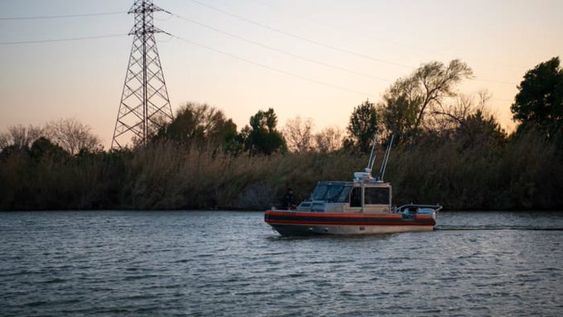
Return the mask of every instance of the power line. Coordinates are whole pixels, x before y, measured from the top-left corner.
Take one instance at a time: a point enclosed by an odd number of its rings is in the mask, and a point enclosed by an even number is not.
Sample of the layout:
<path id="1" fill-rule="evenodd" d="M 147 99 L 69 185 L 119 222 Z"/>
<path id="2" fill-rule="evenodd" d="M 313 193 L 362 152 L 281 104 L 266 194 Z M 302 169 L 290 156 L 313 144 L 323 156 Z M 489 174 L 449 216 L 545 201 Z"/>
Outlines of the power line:
<path id="1" fill-rule="evenodd" d="M 382 59 L 375 58 L 366 54 L 335 46 L 315 40 L 296 34 L 288 32 L 282 30 L 256 21 L 236 14 L 234 14 L 216 7 L 202 2 L 197 0 L 190 0 L 192 2 L 225 15 L 238 19 L 247 23 L 252 24 L 257 26 L 283 35 L 301 40 L 315 45 L 348 54 L 375 62 L 387 64 L 411 69 L 414 68 L 413 66 L 399 63 Z"/>
<path id="2" fill-rule="evenodd" d="M 512 103 L 514 102 L 514 99 L 499 98 L 495 97 L 491 97 L 491 100 L 495 100 L 500 101 Z"/>
<path id="3" fill-rule="evenodd" d="M 489 79 L 485 79 L 473 78 L 474 79 L 469 79 L 472 80 L 482 82 L 487 82 L 503 84 L 508 85 L 517 85 L 519 84 L 515 82 L 503 81 Z"/>
<path id="4" fill-rule="evenodd" d="M 382 81 L 389 82 L 389 80 L 381 77 L 374 76 L 343 67 L 336 65 L 316 60 L 310 58 L 295 54 L 286 50 L 270 46 L 266 44 L 237 35 L 223 30 L 197 21 L 175 14 L 172 15 L 175 17 L 211 30 L 248 43 L 280 53 L 311 63 L 338 70 L 350 73 L 356 75 Z"/>
<path id="5" fill-rule="evenodd" d="M 88 17 L 103 16 L 118 15 L 128 13 L 125 11 L 114 11 L 112 12 L 87 13 L 82 14 L 62 15 L 39 16 L 30 16 L 8 17 L 0 17 L 0 21 L 4 21 L 25 20 L 35 20 L 58 19 L 67 18 Z"/>
<path id="6" fill-rule="evenodd" d="M 55 39 L 34 40 L 24 41 L 18 41 L 0 42 L 0 45 L 6 46 L 13 45 L 18 45 L 39 44 L 46 43 L 67 42 L 72 41 L 95 40 L 100 39 L 113 38 L 127 36 L 127 34 L 111 34 L 107 35 L 92 36 L 80 37 L 67 38 Z"/>
<path id="7" fill-rule="evenodd" d="M 293 33 L 288 32 L 265 24 L 240 15 L 232 13 L 214 6 L 208 4 L 198 0 L 189 0 L 192 2 L 209 9 L 230 17 L 235 18 L 244 22 L 250 24 L 290 37 L 304 41 L 315 45 L 344 53 L 375 62 L 382 63 L 407 68 L 412 70 L 417 68 L 414 66 L 405 64 L 387 60 L 375 58 L 366 54 L 358 52 L 348 49 L 339 47 L 312 39 Z M 517 84 L 512 82 L 487 79 L 472 79 L 476 81 L 487 82 L 493 82 L 503 84 L 512 85 Z"/>
<path id="8" fill-rule="evenodd" d="M 172 37 L 185 42 L 189 44 L 203 48 L 238 60 L 250 64 L 275 72 L 296 78 L 313 83 L 356 94 L 361 95 L 365 97 L 370 97 L 375 98 L 372 94 L 348 88 L 318 80 L 309 78 L 304 76 L 283 70 L 272 67 L 265 64 L 259 63 L 224 51 L 183 38 L 178 36 L 172 35 Z"/>
<path id="9" fill-rule="evenodd" d="M 404 64 L 374 58 L 367 55 L 314 40 L 278 29 L 236 14 L 231 13 L 216 7 L 207 4 L 197 0 L 191 0 L 192 2 L 225 15 L 236 18 L 245 22 L 291 37 L 311 43 L 316 45 L 346 53 L 374 61 L 403 67 L 414 68 L 415 67 Z M 359 72 L 343 67 L 319 61 L 298 55 L 282 49 L 277 48 L 233 34 L 215 27 L 172 13 L 168 11 L 163 11 L 176 17 L 186 21 L 212 30 L 219 33 L 274 51 L 308 62 L 350 73 L 361 76 L 388 82 L 388 79 L 383 78 Z M 27 20 L 54 19 L 69 18 L 102 16 L 117 15 L 127 13 L 126 11 L 113 11 L 109 12 L 104 12 L 62 15 L 38 16 L 0 17 L 0 21 Z M 73 41 L 114 37 L 114 35 L 109 36 L 100 36 L 80 38 L 59 39 L 4 42 L 0 42 L 0 45 L 36 44 L 56 42 Z M 475 78 L 474 81 L 489 82 L 511 85 L 515 85 L 517 83 L 511 82 L 487 79 L 479 79 Z"/>
<path id="10" fill-rule="evenodd" d="M 224 10 L 197 0 L 189 0 L 199 5 L 223 14 L 286 36 L 298 39 L 319 46 L 377 62 L 409 68 L 416 68 L 409 65 L 374 58 L 365 54 L 342 48 L 311 39 L 273 27 L 239 15 L 228 12 Z M 379 80 L 389 82 L 389 80 L 381 77 L 374 76 L 336 65 L 327 63 L 298 55 L 288 51 L 261 43 L 220 29 L 167 11 L 164 12 L 183 20 L 245 42 L 271 50 L 311 63 L 365 77 Z M 126 11 L 114 11 L 110 12 L 105 12 L 63 15 L 37 16 L 0 17 L 0 21 L 53 19 L 87 17 L 117 15 L 127 13 Z M 91 40 L 116 37 L 124 36 L 124 34 L 107 35 L 71 38 L 19 41 L 0 42 L 2 46 L 13 45 L 20 45 L 50 43 L 73 41 Z M 490 82 L 513 85 L 517 84 L 512 82 L 474 78 L 473 81 Z"/>

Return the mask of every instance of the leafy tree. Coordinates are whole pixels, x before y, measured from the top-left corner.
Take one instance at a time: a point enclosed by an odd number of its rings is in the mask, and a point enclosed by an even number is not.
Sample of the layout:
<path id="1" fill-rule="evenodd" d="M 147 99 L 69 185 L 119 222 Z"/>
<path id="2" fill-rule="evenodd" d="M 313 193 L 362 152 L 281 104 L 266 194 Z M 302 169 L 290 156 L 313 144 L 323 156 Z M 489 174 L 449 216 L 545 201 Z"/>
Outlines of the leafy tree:
<path id="1" fill-rule="evenodd" d="M 472 69 L 464 63 L 456 59 L 446 65 L 440 62 L 431 62 L 423 65 L 408 77 L 397 81 L 388 89 L 383 98 L 383 102 L 379 106 L 382 114 L 384 127 L 387 133 L 394 133 L 400 143 L 415 137 L 425 125 L 426 115 L 437 110 L 444 110 L 444 99 L 456 96 L 455 85 L 465 78 L 472 77 Z"/>
<path id="2" fill-rule="evenodd" d="M 483 110 L 479 109 L 476 111 L 461 119 L 458 127 L 455 131 L 455 138 L 461 142 L 463 148 L 468 148 L 477 146 L 489 148 L 493 149 L 498 148 L 506 142 L 506 135 L 504 131 L 500 126 L 500 125 L 492 115 L 486 115 Z"/>
<path id="3" fill-rule="evenodd" d="M 250 118 L 250 127 L 246 130 L 247 136 L 245 140 L 245 148 L 251 155 L 260 154 L 270 155 L 277 151 L 286 151 L 286 144 L 283 135 L 276 129 L 277 123 L 277 116 L 272 108 L 269 108 L 268 111 L 258 111 L 255 115 Z"/>
<path id="4" fill-rule="evenodd" d="M 346 148 L 356 150 L 364 153 L 368 153 L 371 147 L 372 141 L 378 131 L 378 121 L 376 107 L 368 100 L 355 108 L 350 118 L 349 124 L 347 128 L 348 136 L 344 143 Z"/>
<path id="5" fill-rule="evenodd" d="M 39 158 L 48 157 L 56 159 L 62 159 L 68 156 L 70 154 L 61 147 L 55 144 L 45 137 L 41 137 L 34 141 L 29 151 L 32 158 L 41 159 Z"/>
<path id="6" fill-rule="evenodd" d="M 548 139 L 552 138 L 556 133 L 561 133 L 563 126 L 563 71 L 560 66 L 560 61 L 557 56 L 545 62 L 541 63 L 524 75 L 524 78 L 518 87 L 519 91 L 515 98 L 515 102 L 511 107 L 513 118 L 521 123 L 519 129 L 525 129 L 535 127 L 544 132 Z"/>
<path id="7" fill-rule="evenodd" d="M 379 106 L 383 124 L 387 134 L 395 134 L 396 139 L 399 143 L 411 136 L 415 134 L 418 116 L 424 98 L 414 92 L 417 88 L 417 83 L 415 79 L 411 78 L 409 79 L 399 80 L 389 88 L 383 97 L 384 101 Z"/>
<path id="8" fill-rule="evenodd" d="M 170 123 L 164 124 L 155 137 L 156 140 L 163 139 L 170 140 L 185 145 L 189 146 L 193 145 L 201 147 L 210 147 L 215 150 L 221 147 L 225 150 L 234 150 L 234 143 L 236 143 L 237 133 L 237 126 L 231 119 L 227 119 L 224 113 L 218 109 L 205 104 L 201 105 L 192 103 L 188 103 L 180 109 L 175 117 Z"/>

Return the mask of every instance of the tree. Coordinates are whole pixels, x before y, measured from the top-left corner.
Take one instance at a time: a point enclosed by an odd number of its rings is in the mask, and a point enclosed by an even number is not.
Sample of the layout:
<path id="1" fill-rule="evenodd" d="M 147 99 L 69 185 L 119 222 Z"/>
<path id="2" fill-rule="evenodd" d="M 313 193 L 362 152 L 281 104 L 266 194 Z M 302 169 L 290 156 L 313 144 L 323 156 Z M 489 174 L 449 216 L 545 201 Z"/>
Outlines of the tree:
<path id="1" fill-rule="evenodd" d="M 395 133 L 398 142 L 404 142 L 416 136 L 425 125 L 426 114 L 437 110 L 443 110 L 445 98 L 456 97 L 455 85 L 465 78 L 472 77 L 472 69 L 464 63 L 456 59 L 445 65 L 440 62 L 431 62 L 423 65 L 407 78 L 397 80 L 384 94 L 383 101 L 379 106 L 382 114 L 384 127 L 387 133 Z"/>
<path id="2" fill-rule="evenodd" d="M 369 152 L 371 147 L 372 141 L 378 131 L 378 121 L 376 107 L 368 100 L 355 108 L 350 118 L 349 124 L 347 128 L 348 136 L 345 142 L 345 147 L 365 153 Z"/>
<path id="3" fill-rule="evenodd" d="M 441 133 L 447 133 L 460 127 L 467 118 L 479 111 L 484 115 L 488 113 L 487 108 L 487 104 L 491 97 L 490 93 L 484 90 L 475 95 L 471 95 L 459 94 L 454 100 L 448 100 L 447 106 L 441 106 L 440 109 L 434 109 L 427 120 L 427 126 L 434 131 Z"/>
<path id="4" fill-rule="evenodd" d="M 329 127 L 324 129 L 319 133 L 315 134 L 314 138 L 315 142 L 315 146 L 318 151 L 322 153 L 328 153 L 333 152 L 338 150 L 342 147 L 343 139 L 343 132 L 337 127 L 333 128 Z"/>
<path id="5" fill-rule="evenodd" d="M 282 134 L 276 129 L 277 123 L 277 116 L 272 108 L 269 108 L 268 111 L 258 111 L 255 115 L 250 118 L 250 126 L 248 131 L 248 135 L 245 141 L 245 149 L 248 150 L 251 155 L 260 154 L 270 155 L 277 151 L 286 151 L 286 144 Z"/>
<path id="6" fill-rule="evenodd" d="M 296 118 L 288 120 L 283 131 L 284 136 L 287 142 L 287 146 L 290 151 L 300 153 L 308 152 L 312 150 L 313 146 L 313 137 L 312 132 L 313 124 L 311 119 L 302 120 L 300 117 L 296 117 Z"/>
<path id="7" fill-rule="evenodd" d="M 389 90 L 383 95 L 384 102 L 379 104 L 382 121 L 386 134 L 395 134 L 397 143 L 401 143 L 402 141 L 415 134 L 418 115 L 423 101 L 423 97 L 416 93 L 417 83 L 415 79 L 411 78 L 409 79 L 399 80 L 389 88 Z"/>
<path id="8" fill-rule="evenodd" d="M 521 123 L 519 129 L 525 129 L 534 127 L 544 132 L 548 139 L 552 138 L 556 133 L 561 133 L 563 126 L 563 71 L 560 66 L 560 61 L 557 56 L 545 62 L 541 63 L 525 74 L 524 78 L 518 87 L 519 91 L 511 108 L 513 114 L 513 118 Z"/>
<path id="9" fill-rule="evenodd" d="M 43 130 L 37 127 L 31 126 L 16 125 L 9 127 L 7 132 L 0 134 L 0 150 L 2 150 L 9 147 L 13 149 L 19 149 L 17 150 L 28 149 L 31 147 L 32 143 L 43 135 Z"/>
<path id="10" fill-rule="evenodd" d="M 74 119 L 59 119 L 61 120 L 52 121 L 47 124 L 44 130 L 45 137 L 72 155 L 76 155 L 82 151 L 93 152 L 100 150 L 101 146 L 99 138 L 91 133 L 91 127 L 81 123 Z"/>
<path id="11" fill-rule="evenodd" d="M 231 119 L 227 119 L 224 113 L 220 110 L 206 104 L 202 104 L 186 103 L 177 113 L 174 119 L 169 123 L 164 124 L 157 133 L 155 137 L 156 140 L 164 139 L 172 141 L 188 146 L 195 145 L 201 147 L 210 147 L 214 150 L 220 147 L 227 151 L 232 148 L 237 136 L 237 126 Z"/>
<path id="12" fill-rule="evenodd" d="M 39 159 L 46 156 L 57 159 L 61 159 L 67 157 L 69 153 L 59 146 L 53 143 L 48 139 L 44 137 L 41 137 L 34 141 L 30 149 L 30 153 L 33 158 Z"/>
<path id="13" fill-rule="evenodd" d="M 494 117 L 493 115 L 487 115 L 483 110 L 479 109 L 472 113 L 461 119 L 459 126 L 455 131 L 454 137 L 461 142 L 462 146 L 464 149 L 476 146 L 494 149 L 502 145 L 506 140 L 506 134 Z"/>
<path id="14" fill-rule="evenodd" d="M 436 136 L 442 138 L 442 140 L 452 140 L 456 141 L 461 145 L 462 149 L 475 148 L 479 148 L 498 149 L 506 140 L 506 133 L 501 127 L 497 120 L 487 109 L 487 104 L 491 97 L 489 93 L 484 90 L 475 95 L 466 95 L 460 94 L 454 100 L 449 100 L 438 108 L 429 113 L 427 125 L 429 129 L 426 134 L 428 136 Z"/>

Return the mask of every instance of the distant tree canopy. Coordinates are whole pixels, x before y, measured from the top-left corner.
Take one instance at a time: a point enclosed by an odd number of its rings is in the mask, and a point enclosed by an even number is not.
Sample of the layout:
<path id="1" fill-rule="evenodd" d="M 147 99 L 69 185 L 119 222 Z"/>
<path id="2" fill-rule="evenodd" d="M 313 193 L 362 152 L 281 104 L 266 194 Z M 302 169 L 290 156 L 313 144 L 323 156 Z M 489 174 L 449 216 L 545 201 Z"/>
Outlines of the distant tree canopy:
<path id="1" fill-rule="evenodd" d="M 290 183 L 302 200 L 318 180 L 348 179 L 351 171 L 365 165 L 373 138 L 381 129 L 385 138 L 394 133 L 402 144 L 394 148 L 388 167 L 388 179 L 394 183 L 394 200 L 398 205 L 414 201 L 443 203 L 450 210 L 562 209 L 563 203 L 563 147 L 557 134 L 561 132 L 561 69 L 556 58 L 537 66 L 526 74 L 512 108 L 515 118 L 521 123 L 516 134 L 508 138 L 494 116 L 485 111 L 489 94 L 463 95 L 455 91 L 456 84 L 471 75 L 471 68 L 456 59 L 447 65 L 436 62 L 423 65 L 407 78 L 398 80 L 388 89 L 377 107 L 367 101 L 356 107 L 351 115 L 344 142 L 344 132 L 337 128 L 326 128 L 315 134 L 312 120 L 289 120 L 284 130 L 288 143 L 277 128 L 278 119 L 273 109 L 257 111 L 241 131 L 221 110 L 211 106 L 189 103 L 180 109 L 175 117 L 158 130 L 150 131 L 151 139 L 140 146 L 122 150 L 103 151 L 88 127 L 71 120 L 55 121 L 41 127 L 15 125 L 0 133 L 0 210 L 75 209 L 258 209 L 272 207 Z M 286 152 L 288 146 L 297 155 Z"/>
<path id="2" fill-rule="evenodd" d="M 78 155 L 81 151 L 90 152 L 94 152 L 102 149 L 101 143 L 99 138 L 91 132 L 91 128 L 88 126 L 74 119 L 60 119 L 48 123 L 43 130 L 43 135 L 49 140 L 63 149 L 67 152 L 73 155 Z"/>
<path id="3" fill-rule="evenodd" d="M 543 132 L 548 139 L 553 137 L 556 133 L 562 133 L 563 125 L 563 71 L 560 66 L 560 61 L 557 56 L 545 62 L 541 63 L 525 74 L 524 78 L 518 87 L 519 91 L 511 108 L 513 114 L 513 118 L 521 123 L 520 129 L 536 128 Z"/>
<path id="4" fill-rule="evenodd" d="M 394 133 L 399 144 L 415 137 L 426 124 L 425 118 L 428 113 L 445 112 L 444 99 L 456 96 L 455 85 L 464 79 L 472 77 L 472 70 L 468 65 L 456 59 L 446 65 L 440 62 L 431 62 L 423 65 L 413 72 L 409 77 L 397 80 L 385 93 L 382 101 L 379 105 L 382 115 L 382 120 L 386 134 Z"/>
<path id="5" fill-rule="evenodd" d="M 344 133 L 340 128 L 334 127 L 327 127 L 322 130 L 314 135 L 315 148 L 318 152 L 322 153 L 326 153 L 335 152 L 341 149 L 343 144 L 343 139 Z"/>
<path id="6" fill-rule="evenodd" d="M 30 156 L 36 159 L 40 159 L 46 156 L 56 159 L 61 159 L 65 158 L 70 154 L 61 147 L 53 143 L 48 139 L 44 137 L 41 137 L 35 140 L 30 148 Z"/>
<path id="7" fill-rule="evenodd" d="M 493 149 L 497 149 L 506 141 L 506 134 L 497 121 L 492 115 L 486 115 L 483 110 L 479 109 L 472 113 L 461 119 L 457 128 L 454 130 L 454 138 L 461 142 L 463 149 L 481 147 L 485 147 Z"/>
<path id="8" fill-rule="evenodd" d="M 285 152 L 287 148 L 285 140 L 281 132 L 277 130 L 277 116 L 272 108 L 270 108 L 266 111 L 259 110 L 255 115 L 250 118 L 250 126 L 245 128 L 241 133 L 244 140 L 246 150 L 252 155 L 259 154 L 271 155 L 275 152 Z"/>
<path id="9" fill-rule="evenodd" d="M 87 125 L 81 123 L 74 119 L 61 119 L 49 122 L 43 127 L 25 126 L 19 125 L 8 128 L 8 131 L 0 134 L 0 150 L 30 150 L 35 142 L 41 140 L 44 146 L 48 142 L 71 155 L 77 155 L 82 152 L 98 152 L 102 150 L 100 139 L 91 132 L 91 128 Z"/>
<path id="10" fill-rule="evenodd" d="M 378 131 L 378 123 L 377 112 L 374 104 L 369 102 L 369 100 L 354 108 L 353 112 L 351 115 L 349 123 L 347 127 L 348 136 L 344 142 L 346 148 L 364 153 L 368 153 L 370 150 L 372 142 Z"/>
<path id="11" fill-rule="evenodd" d="M 31 126 L 16 125 L 8 128 L 7 131 L 0 134 L 0 149 L 3 150 L 9 148 L 12 150 L 18 149 L 20 150 L 29 148 L 35 140 L 42 136 L 43 132 L 42 128 Z"/>
<path id="12" fill-rule="evenodd" d="M 158 140 L 164 139 L 173 141 L 188 146 L 209 147 L 215 149 L 222 147 L 224 149 L 231 149 L 237 138 L 237 126 L 231 119 L 227 119 L 224 113 L 220 110 L 214 107 L 204 104 L 187 103 L 179 110 L 172 121 L 163 125 L 156 134 L 155 139 Z"/>
<path id="13" fill-rule="evenodd" d="M 288 150 L 298 153 L 303 153 L 307 152 L 312 151 L 315 145 L 314 142 L 314 138 L 312 132 L 313 127 L 312 120 L 308 119 L 304 120 L 297 116 L 296 118 L 288 120 L 283 130 L 284 137 L 287 143 Z"/>
<path id="14" fill-rule="evenodd" d="M 157 142 L 162 140 L 173 141 L 188 148 L 195 147 L 200 150 L 205 149 L 215 152 L 220 149 L 225 153 L 237 155 L 244 151 L 248 151 L 251 155 L 262 154 L 269 155 L 277 151 L 284 152 L 286 148 L 286 144 L 281 132 L 277 130 L 277 117 L 273 109 L 258 112 L 250 118 L 249 125 L 244 127 L 239 133 L 236 125 L 231 119 L 227 119 L 222 111 L 214 107 L 204 104 L 187 103 L 178 112 L 171 122 L 163 124 L 152 140 Z"/>

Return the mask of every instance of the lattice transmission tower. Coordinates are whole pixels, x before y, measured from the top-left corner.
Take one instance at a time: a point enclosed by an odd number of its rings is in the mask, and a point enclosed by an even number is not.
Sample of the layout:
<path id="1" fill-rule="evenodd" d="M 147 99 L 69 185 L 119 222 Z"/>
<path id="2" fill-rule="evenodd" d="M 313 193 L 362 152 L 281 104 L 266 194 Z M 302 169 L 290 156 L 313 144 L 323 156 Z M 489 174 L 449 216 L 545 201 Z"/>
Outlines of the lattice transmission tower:
<path id="1" fill-rule="evenodd" d="M 134 25 L 129 35 L 134 36 L 119 109 L 112 141 L 112 148 L 122 148 L 132 141 L 138 144 L 146 144 L 147 138 L 167 121 L 173 118 L 172 110 L 166 85 L 155 37 L 156 33 L 170 34 L 159 29 L 154 26 L 154 12 L 169 12 L 153 4 L 153 0 L 136 0 L 128 13 L 134 15 Z"/>

